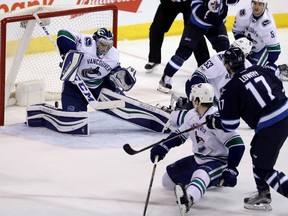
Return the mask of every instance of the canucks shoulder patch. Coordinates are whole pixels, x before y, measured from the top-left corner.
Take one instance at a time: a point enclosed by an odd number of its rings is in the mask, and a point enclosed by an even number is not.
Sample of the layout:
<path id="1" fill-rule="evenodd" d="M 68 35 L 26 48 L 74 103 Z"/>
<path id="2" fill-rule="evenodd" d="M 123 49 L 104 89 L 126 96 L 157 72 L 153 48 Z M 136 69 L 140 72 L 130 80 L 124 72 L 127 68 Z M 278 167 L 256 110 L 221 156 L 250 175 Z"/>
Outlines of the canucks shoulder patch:
<path id="1" fill-rule="evenodd" d="M 261 23 L 263 27 L 265 27 L 271 23 L 272 22 L 268 19 L 264 20 L 263 19 L 262 23 Z"/>
<path id="2" fill-rule="evenodd" d="M 246 15 L 246 11 L 247 10 L 244 9 L 240 10 L 239 15 L 241 16 L 245 16 Z"/>

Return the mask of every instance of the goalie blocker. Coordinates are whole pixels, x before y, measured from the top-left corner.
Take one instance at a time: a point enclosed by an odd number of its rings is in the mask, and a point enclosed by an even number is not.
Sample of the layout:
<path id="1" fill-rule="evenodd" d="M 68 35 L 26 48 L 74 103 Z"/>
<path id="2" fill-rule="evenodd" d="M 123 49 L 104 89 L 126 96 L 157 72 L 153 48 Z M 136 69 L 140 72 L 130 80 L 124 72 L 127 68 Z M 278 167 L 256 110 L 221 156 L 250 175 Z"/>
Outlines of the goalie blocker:
<path id="1" fill-rule="evenodd" d="M 27 118 L 26 125 L 32 127 L 45 127 L 52 130 L 62 133 L 78 135 L 90 135 L 89 128 L 89 112 L 65 112 L 50 105 L 44 103 L 40 104 L 32 105 L 27 107 Z"/>

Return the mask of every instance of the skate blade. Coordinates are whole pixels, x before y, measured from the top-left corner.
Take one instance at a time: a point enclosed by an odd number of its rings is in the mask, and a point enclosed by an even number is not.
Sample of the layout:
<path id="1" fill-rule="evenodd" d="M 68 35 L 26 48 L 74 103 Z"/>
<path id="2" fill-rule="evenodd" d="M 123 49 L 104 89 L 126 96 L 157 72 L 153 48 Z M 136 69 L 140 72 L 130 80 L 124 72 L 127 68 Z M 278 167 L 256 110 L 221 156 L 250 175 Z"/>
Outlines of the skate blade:
<path id="1" fill-rule="evenodd" d="M 181 203 L 180 198 L 184 196 L 184 194 L 182 188 L 178 185 L 175 186 L 175 192 L 174 190 L 177 199 L 177 203 L 179 208 L 180 214 L 181 216 L 185 216 L 186 212 L 187 212 L 186 210 L 186 206 L 182 204 Z"/>
<path id="2" fill-rule="evenodd" d="M 272 206 L 269 204 L 253 204 L 255 205 L 251 204 L 244 204 L 244 208 L 251 210 L 266 211 L 270 211 L 272 210 Z"/>
<path id="3" fill-rule="evenodd" d="M 169 93 L 171 89 L 165 87 L 160 84 L 159 85 L 157 89 L 159 91 L 167 94 L 168 93 Z"/>

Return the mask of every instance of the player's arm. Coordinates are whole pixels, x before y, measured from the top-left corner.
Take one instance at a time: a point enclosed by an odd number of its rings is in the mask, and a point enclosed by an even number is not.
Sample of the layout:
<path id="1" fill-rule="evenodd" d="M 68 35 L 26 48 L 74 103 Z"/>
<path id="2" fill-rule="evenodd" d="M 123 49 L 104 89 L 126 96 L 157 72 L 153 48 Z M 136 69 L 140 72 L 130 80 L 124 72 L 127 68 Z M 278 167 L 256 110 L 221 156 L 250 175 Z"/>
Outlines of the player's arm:
<path id="1" fill-rule="evenodd" d="M 167 139 L 171 139 L 163 143 L 161 143 L 153 147 L 150 151 L 150 158 L 153 163 L 157 155 L 158 157 L 158 161 L 162 160 L 164 158 L 171 148 L 178 146 L 179 146 L 184 143 L 187 139 L 187 136 L 184 134 L 182 134 L 178 136 L 175 136 L 181 132 L 178 128 L 176 131 L 171 133 L 167 138 Z M 172 138 L 173 137 L 175 138 Z"/>
<path id="2" fill-rule="evenodd" d="M 228 157 L 228 161 L 227 166 L 224 170 L 221 177 L 221 184 L 222 186 L 233 187 L 237 184 L 237 177 L 239 173 L 237 169 L 238 166 L 243 156 L 245 149 L 244 143 L 241 137 L 235 132 L 229 132 L 231 133 L 226 133 L 226 137 L 229 136 L 229 140 L 228 138 L 224 143 L 224 144 L 228 149 L 229 150 Z"/>
<path id="3" fill-rule="evenodd" d="M 77 37 L 74 34 L 67 30 L 63 29 L 61 30 L 59 30 L 57 34 L 57 46 L 58 46 L 61 57 L 64 59 L 65 56 L 68 51 L 72 50 L 76 50 L 77 41 Z"/>
<path id="4" fill-rule="evenodd" d="M 277 37 L 277 31 L 276 27 L 274 28 L 271 21 L 269 20 L 265 20 L 261 22 L 264 29 L 261 31 L 263 34 L 263 40 L 266 45 L 266 47 L 268 51 L 268 57 L 267 62 L 271 63 L 272 64 L 276 62 L 281 52 L 281 49 L 279 41 Z M 266 25 L 268 26 L 265 26 Z"/>
<path id="5" fill-rule="evenodd" d="M 219 0 L 215 2 L 215 0 L 207 0 L 205 1 L 192 1 L 191 6 L 191 14 L 190 18 L 192 22 L 203 28 L 212 28 L 210 27 L 221 25 L 226 17 L 228 9 L 227 4 Z M 222 4 L 222 6 L 219 5 Z"/>
<path id="6" fill-rule="evenodd" d="M 241 9 L 236 15 L 232 29 L 232 34 L 233 32 L 234 37 L 236 40 L 243 37 L 247 37 L 245 35 L 245 23 L 244 25 L 245 19 L 245 15 L 246 17 L 247 13 L 246 9 Z"/>

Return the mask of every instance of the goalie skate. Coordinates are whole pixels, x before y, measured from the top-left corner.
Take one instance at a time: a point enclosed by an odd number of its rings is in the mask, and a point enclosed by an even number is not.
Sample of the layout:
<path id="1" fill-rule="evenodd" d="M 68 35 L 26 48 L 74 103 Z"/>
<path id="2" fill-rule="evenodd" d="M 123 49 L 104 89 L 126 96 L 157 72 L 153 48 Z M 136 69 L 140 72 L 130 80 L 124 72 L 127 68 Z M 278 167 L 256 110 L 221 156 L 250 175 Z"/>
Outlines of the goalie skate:
<path id="1" fill-rule="evenodd" d="M 193 204 L 193 199 L 192 197 L 188 197 L 185 188 L 180 184 L 176 184 L 174 188 L 174 191 L 177 201 L 176 201 L 178 205 L 180 212 L 181 216 L 184 216 L 190 209 L 190 208 Z"/>
<path id="2" fill-rule="evenodd" d="M 248 197 L 244 198 L 244 208 L 251 210 L 269 211 L 273 210 L 270 204 L 271 202 L 271 195 L 269 191 L 265 190 L 266 191 L 258 191 L 253 193 Z"/>

